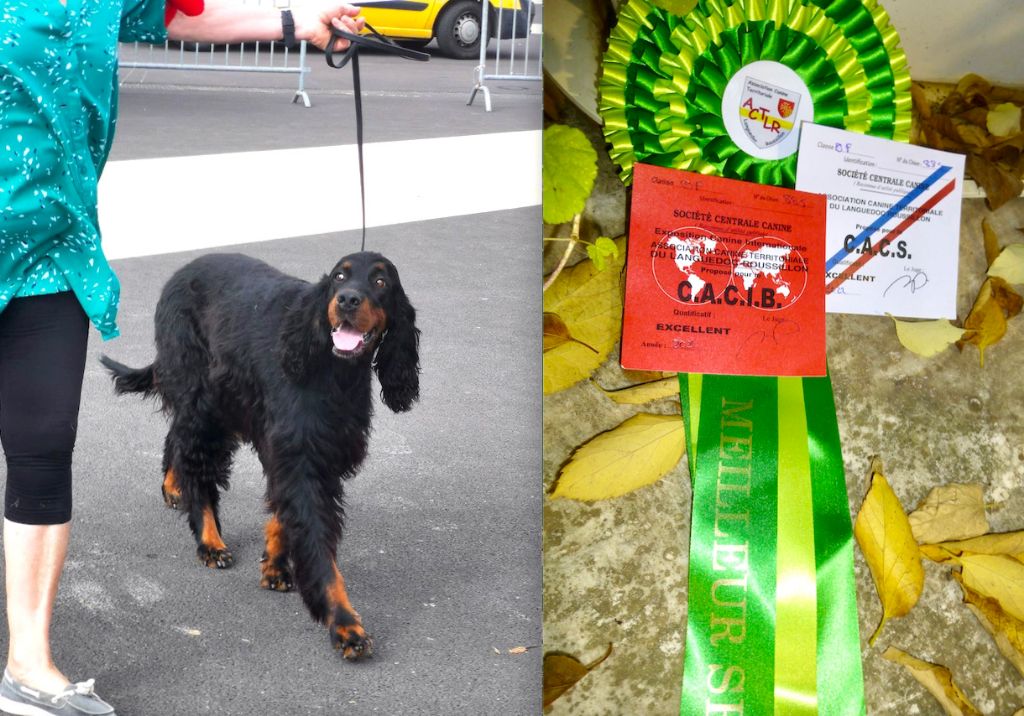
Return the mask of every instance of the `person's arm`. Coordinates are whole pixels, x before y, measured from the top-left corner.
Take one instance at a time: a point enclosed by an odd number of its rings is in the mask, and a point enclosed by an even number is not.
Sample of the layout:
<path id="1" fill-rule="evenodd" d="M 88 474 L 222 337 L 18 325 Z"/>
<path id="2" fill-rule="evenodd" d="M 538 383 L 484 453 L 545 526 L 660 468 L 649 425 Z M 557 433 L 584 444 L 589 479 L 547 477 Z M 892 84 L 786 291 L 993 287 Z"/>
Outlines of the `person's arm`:
<path id="1" fill-rule="evenodd" d="M 241 5 L 230 0 L 206 0 L 204 10 L 194 17 L 178 12 L 166 27 L 170 39 L 182 41 L 221 43 L 233 43 L 259 41 L 279 41 L 283 39 L 281 9 L 271 7 Z M 357 17 L 359 9 L 338 2 L 322 2 L 290 8 L 294 19 L 296 40 L 307 40 L 320 49 L 326 48 L 331 36 L 330 25 L 356 34 L 363 28 L 364 20 Z M 339 40 L 334 50 L 343 50 L 350 43 Z"/>

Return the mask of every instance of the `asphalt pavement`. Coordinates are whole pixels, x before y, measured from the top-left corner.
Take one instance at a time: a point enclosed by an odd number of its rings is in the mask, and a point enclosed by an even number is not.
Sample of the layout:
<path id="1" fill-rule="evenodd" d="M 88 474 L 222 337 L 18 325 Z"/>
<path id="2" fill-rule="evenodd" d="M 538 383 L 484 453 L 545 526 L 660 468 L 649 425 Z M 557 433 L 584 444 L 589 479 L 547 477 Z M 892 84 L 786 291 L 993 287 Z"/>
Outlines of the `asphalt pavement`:
<path id="1" fill-rule="evenodd" d="M 421 331 L 422 399 L 411 412 L 395 415 L 378 403 L 368 460 L 346 487 L 347 520 L 338 560 L 352 599 L 376 645 L 373 659 L 347 663 L 330 648 L 326 630 L 312 622 L 297 593 L 271 593 L 258 587 L 264 523 L 262 473 L 256 457 L 245 448 L 236 455 L 231 489 L 222 500 L 223 535 L 236 557 L 231 570 L 211 570 L 199 564 L 186 521 L 162 503 L 160 464 L 166 421 L 153 404 L 134 396 L 116 397 L 96 358 L 103 352 L 133 366 L 152 361 L 153 309 L 163 283 L 180 265 L 208 250 L 116 260 L 122 284 L 121 337 L 105 344 L 92 331 L 75 461 L 75 513 L 71 547 L 58 599 L 52 634 L 56 661 L 73 679 L 96 678 L 98 691 L 124 716 L 323 714 L 535 714 L 540 712 L 541 590 L 540 227 L 540 206 L 372 228 L 366 242 L 393 260 L 418 314 Z M 134 70 L 124 73 L 113 161 L 353 143 L 351 73 L 328 69 L 316 55 L 307 85 L 313 108 L 290 103 L 294 77 Z M 362 60 L 368 142 L 541 128 L 540 83 L 493 84 L 494 111 L 486 114 L 481 100 L 467 108 L 475 63 L 441 58 L 422 64 L 375 55 Z M 231 247 L 266 261 L 287 272 L 313 281 L 359 244 L 358 231 L 285 238 Z M 173 187 L 154 187 L 167 195 L 167 211 L 188 211 L 174 204 Z M 418 172 L 429 182 L 431 167 L 397 166 L 394 171 Z M 269 177 L 268 181 L 302 181 L 302 167 L 291 176 Z"/>

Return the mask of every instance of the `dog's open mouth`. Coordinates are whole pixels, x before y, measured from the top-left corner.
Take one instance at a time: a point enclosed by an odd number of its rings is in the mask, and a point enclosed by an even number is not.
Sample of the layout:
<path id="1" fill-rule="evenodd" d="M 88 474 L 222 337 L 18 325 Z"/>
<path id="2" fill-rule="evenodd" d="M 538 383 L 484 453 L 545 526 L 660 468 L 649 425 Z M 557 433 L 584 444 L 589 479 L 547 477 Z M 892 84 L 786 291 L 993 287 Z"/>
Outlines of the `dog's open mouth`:
<path id="1" fill-rule="evenodd" d="M 340 325 L 334 328 L 331 333 L 332 340 L 334 345 L 333 352 L 338 357 L 353 357 L 361 355 L 374 338 L 374 330 L 372 329 L 364 333 L 355 328 L 352 324 L 343 321 Z"/>

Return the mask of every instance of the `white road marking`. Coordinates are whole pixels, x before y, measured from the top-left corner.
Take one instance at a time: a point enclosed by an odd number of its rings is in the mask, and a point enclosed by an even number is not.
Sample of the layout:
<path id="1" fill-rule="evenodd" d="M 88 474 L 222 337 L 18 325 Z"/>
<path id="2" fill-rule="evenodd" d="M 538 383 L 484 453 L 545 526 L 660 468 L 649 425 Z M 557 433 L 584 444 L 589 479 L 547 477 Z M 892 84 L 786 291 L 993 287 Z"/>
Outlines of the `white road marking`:
<path id="1" fill-rule="evenodd" d="M 346 145 L 322 147 L 118 161 L 108 163 L 99 186 L 100 223 L 106 257 L 116 259 L 358 229 L 361 221 L 356 146 Z M 528 131 L 365 144 L 367 227 L 374 227 L 539 205 L 541 201 L 541 131 Z"/>

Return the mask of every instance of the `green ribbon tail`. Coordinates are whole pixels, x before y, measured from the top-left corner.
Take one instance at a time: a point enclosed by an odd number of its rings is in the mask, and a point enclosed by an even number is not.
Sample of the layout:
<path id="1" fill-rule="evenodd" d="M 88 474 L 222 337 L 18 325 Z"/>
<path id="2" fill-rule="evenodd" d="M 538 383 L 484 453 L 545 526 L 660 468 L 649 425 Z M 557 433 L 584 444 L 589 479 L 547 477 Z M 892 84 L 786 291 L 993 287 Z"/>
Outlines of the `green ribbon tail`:
<path id="1" fill-rule="evenodd" d="M 814 508 L 814 536 L 818 602 L 817 682 L 820 713 L 859 716 L 866 714 L 854 572 L 854 542 L 837 419 L 837 414 L 830 376 L 820 378 L 803 378 L 803 384 L 808 427 Z"/>
<path id="2" fill-rule="evenodd" d="M 687 632 L 681 716 L 703 716 L 720 713 L 768 714 L 774 710 L 775 592 L 777 433 L 777 379 L 704 375 L 701 382 L 695 468 L 690 553 Z"/>
<path id="3" fill-rule="evenodd" d="M 693 488 L 687 635 L 681 708 L 682 716 L 717 714 L 817 714 L 862 716 L 865 711 L 853 566 L 853 540 L 835 409 L 829 378 L 780 378 L 680 375 L 680 394 Z"/>

